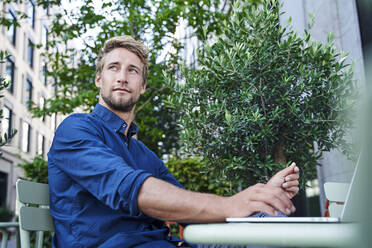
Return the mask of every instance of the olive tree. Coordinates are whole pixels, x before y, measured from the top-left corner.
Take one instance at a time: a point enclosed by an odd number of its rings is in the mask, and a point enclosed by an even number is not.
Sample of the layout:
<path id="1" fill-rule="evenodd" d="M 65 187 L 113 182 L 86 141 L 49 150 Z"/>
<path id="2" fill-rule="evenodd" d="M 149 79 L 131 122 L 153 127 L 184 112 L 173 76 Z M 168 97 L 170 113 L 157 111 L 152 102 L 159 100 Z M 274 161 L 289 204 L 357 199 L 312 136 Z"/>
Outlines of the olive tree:
<path id="1" fill-rule="evenodd" d="M 279 1 L 265 1 L 262 6 L 249 5 L 237 0 L 230 19 L 221 23 L 222 27 L 221 35 L 212 40 L 206 40 L 198 55 L 198 66 L 194 69 L 183 67 L 180 79 L 170 74 L 166 74 L 167 82 L 174 90 L 167 104 L 181 112 L 178 124 L 182 127 L 181 139 L 186 152 L 202 156 L 209 161 L 204 169 L 215 171 L 218 178 L 227 179 L 241 186 L 259 182 L 265 182 L 273 173 L 294 161 L 301 167 L 303 182 L 316 177 L 315 168 L 322 153 L 338 147 L 351 158 L 352 152 L 345 136 L 352 124 L 351 116 L 344 114 L 354 106 L 354 90 L 356 83 L 353 79 L 352 67 L 345 63 L 346 56 L 338 52 L 333 45 L 331 36 L 326 44 L 314 41 L 306 30 L 302 38 L 288 26 L 284 27 L 279 24 Z"/>

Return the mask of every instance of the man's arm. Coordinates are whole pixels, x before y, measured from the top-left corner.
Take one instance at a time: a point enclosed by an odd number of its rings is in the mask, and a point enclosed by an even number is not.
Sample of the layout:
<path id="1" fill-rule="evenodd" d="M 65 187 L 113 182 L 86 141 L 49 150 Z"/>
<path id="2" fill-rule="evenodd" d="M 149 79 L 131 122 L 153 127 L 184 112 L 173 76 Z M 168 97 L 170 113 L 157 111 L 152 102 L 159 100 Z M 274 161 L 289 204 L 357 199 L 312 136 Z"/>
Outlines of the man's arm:
<path id="1" fill-rule="evenodd" d="M 193 192 L 185 190 L 153 177 L 149 177 L 144 182 L 140 189 L 138 196 L 138 207 L 144 213 L 155 218 L 163 220 L 171 220 L 181 222 L 196 222 L 200 223 L 205 222 L 223 222 L 228 217 L 245 217 L 259 211 L 263 211 L 272 215 L 277 215 L 276 210 L 277 209 L 284 213 L 289 214 L 294 211 L 293 204 L 283 188 L 262 184 L 257 184 L 246 189 L 230 197 L 223 197 L 211 194 Z"/>

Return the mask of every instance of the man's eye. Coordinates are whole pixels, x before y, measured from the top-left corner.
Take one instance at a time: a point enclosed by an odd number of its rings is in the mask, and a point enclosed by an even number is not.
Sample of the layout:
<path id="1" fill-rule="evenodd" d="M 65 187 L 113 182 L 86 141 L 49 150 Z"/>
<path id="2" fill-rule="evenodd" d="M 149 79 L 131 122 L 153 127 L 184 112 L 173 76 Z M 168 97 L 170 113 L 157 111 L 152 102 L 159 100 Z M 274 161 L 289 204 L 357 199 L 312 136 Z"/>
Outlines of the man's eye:
<path id="1" fill-rule="evenodd" d="M 118 68 L 115 66 L 109 66 L 108 69 L 111 70 L 116 70 Z"/>
<path id="2" fill-rule="evenodd" d="M 131 69 L 130 67 L 129 72 L 134 73 L 138 73 L 138 71 L 136 69 L 132 68 Z"/>

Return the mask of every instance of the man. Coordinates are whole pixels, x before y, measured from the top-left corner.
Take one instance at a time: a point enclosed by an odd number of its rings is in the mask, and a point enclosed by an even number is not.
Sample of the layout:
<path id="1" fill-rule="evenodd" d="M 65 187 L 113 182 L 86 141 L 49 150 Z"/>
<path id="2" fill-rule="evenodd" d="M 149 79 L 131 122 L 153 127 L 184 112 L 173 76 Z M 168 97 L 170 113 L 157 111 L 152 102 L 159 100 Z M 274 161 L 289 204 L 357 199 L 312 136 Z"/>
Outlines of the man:
<path id="1" fill-rule="evenodd" d="M 134 107 L 140 96 L 145 92 L 148 64 L 147 60 L 148 50 L 144 45 L 128 36 L 121 36 L 108 40 L 97 60 L 97 72 L 95 82 L 100 91 L 99 102 L 91 114 L 72 114 L 61 123 L 56 132 L 51 149 L 48 154 L 50 194 L 51 202 L 50 209 L 55 223 L 54 247 L 175 247 L 176 239 L 168 236 L 168 230 L 164 224 L 165 219 L 184 223 L 223 222 L 226 217 L 245 217 L 261 211 L 277 216 L 278 210 L 289 215 L 296 210 L 290 200 L 298 191 L 298 168 L 294 164 L 277 174 L 266 184 L 256 184 L 230 197 L 221 197 L 216 195 L 191 192 L 184 189 L 168 171 L 160 159 L 142 143 L 132 137 L 139 129 L 133 122 L 134 116 Z"/>

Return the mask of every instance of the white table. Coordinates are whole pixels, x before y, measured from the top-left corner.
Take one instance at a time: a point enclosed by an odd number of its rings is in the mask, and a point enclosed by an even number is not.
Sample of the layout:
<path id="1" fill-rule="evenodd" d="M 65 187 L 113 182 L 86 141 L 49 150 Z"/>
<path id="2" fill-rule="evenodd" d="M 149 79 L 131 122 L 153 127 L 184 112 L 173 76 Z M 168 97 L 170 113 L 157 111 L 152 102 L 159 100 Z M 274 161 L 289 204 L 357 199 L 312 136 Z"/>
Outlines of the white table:
<path id="1" fill-rule="evenodd" d="M 358 237 L 358 225 L 351 223 L 223 223 L 219 224 L 196 224 L 188 225 L 184 231 L 185 240 L 191 243 L 202 244 L 244 245 L 266 245 L 291 247 L 295 246 L 300 247 L 355 247 Z"/>

